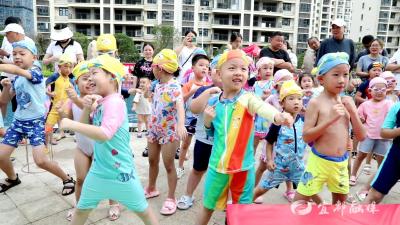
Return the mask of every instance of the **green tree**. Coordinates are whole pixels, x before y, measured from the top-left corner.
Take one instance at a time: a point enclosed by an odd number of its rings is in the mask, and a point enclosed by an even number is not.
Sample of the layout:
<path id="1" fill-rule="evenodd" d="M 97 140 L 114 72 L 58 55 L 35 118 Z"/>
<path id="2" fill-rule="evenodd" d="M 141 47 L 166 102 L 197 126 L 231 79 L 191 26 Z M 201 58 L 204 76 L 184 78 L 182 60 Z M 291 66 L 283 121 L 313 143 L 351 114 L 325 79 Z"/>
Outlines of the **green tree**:
<path id="1" fill-rule="evenodd" d="M 45 38 L 44 35 L 39 33 L 35 38 L 35 40 L 38 50 L 38 52 L 40 59 L 45 55 L 46 51 L 47 48 L 50 43 L 50 40 Z"/>
<path id="2" fill-rule="evenodd" d="M 152 32 L 155 37 L 155 42 L 153 43 L 155 48 L 155 54 L 156 54 L 160 51 L 165 48 L 169 48 L 172 49 L 173 47 L 174 42 L 178 42 L 180 38 L 179 31 L 176 30 L 173 26 L 167 25 L 159 25 L 154 27 Z"/>
<path id="3" fill-rule="evenodd" d="M 297 68 L 300 69 L 301 69 L 302 66 L 304 61 L 305 51 L 299 54 L 298 55 L 298 59 Z"/>
<path id="4" fill-rule="evenodd" d="M 113 36 L 115 36 L 117 43 L 118 51 L 121 62 L 135 62 L 139 60 L 140 59 L 140 55 L 133 41 L 130 37 L 125 34 L 121 33 L 117 33 Z"/>
<path id="5" fill-rule="evenodd" d="M 84 55 L 85 59 L 87 55 L 87 49 L 90 42 L 90 41 L 87 36 L 81 33 L 77 32 L 75 32 L 73 37 L 75 41 L 76 41 L 81 45 Z"/>

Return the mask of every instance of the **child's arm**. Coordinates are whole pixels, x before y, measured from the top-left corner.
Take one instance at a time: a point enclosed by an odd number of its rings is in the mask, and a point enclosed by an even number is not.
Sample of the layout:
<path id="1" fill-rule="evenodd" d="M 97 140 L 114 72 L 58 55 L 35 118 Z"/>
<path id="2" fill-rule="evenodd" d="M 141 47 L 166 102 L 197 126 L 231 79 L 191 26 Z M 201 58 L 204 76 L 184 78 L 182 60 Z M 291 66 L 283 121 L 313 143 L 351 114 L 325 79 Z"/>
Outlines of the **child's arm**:
<path id="1" fill-rule="evenodd" d="M 98 99 L 95 96 L 91 95 L 86 95 L 83 99 L 83 108 L 80 120 L 81 123 L 88 124 L 90 123 L 90 113 L 96 108 L 97 104 L 96 100 Z"/>
<path id="2" fill-rule="evenodd" d="M 31 71 L 23 69 L 13 64 L 0 64 L 0 71 L 4 72 L 21 76 L 26 78 L 30 80 L 32 80 L 34 78 L 31 72 Z"/>
<path id="3" fill-rule="evenodd" d="M 361 104 L 358 108 L 357 111 L 360 119 L 362 123 L 365 123 L 366 120 L 365 115 L 365 104 Z"/>
<path id="4" fill-rule="evenodd" d="M 115 134 L 121 126 L 124 120 L 125 112 L 124 110 L 114 110 L 125 107 L 125 102 L 121 99 L 120 101 L 114 100 L 109 101 L 103 103 L 104 110 L 103 113 L 102 121 L 100 126 L 85 124 L 67 119 L 63 119 L 61 122 L 61 129 L 66 129 L 75 131 L 80 133 L 92 139 L 100 141 L 107 141 L 111 139 Z M 90 107 L 94 107 L 96 96 L 85 96 L 85 107 L 84 111 L 89 111 Z M 88 104 L 91 99 L 92 105 Z"/>
<path id="5" fill-rule="evenodd" d="M 1 80 L 1 84 L 3 87 L 3 89 L 0 96 L 0 104 L 7 105 L 9 101 L 13 98 L 15 94 L 13 90 L 12 91 L 12 86 L 11 82 L 9 78 L 4 78 L 6 79 Z"/>
<path id="6" fill-rule="evenodd" d="M 83 99 L 79 98 L 79 97 L 76 92 L 74 88 L 73 87 L 69 87 L 66 91 L 69 98 L 72 102 L 73 103 L 79 107 L 81 109 L 85 108 L 84 107 Z"/>
<path id="7" fill-rule="evenodd" d="M 355 97 L 355 101 L 359 104 L 364 103 L 362 102 L 368 101 L 360 96 L 362 96 L 362 93 L 359 91 L 357 91 Z"/>
<path id="8" fill-rule="evenodd" d="M 349 114 L 350 115 L 350 119 L 355 136 L 358 141 L 361 141 L 365 139 L 366 137 L 366 130 L 363 125 L 358 115 L 357 110 L 357 109 L 352 98 L 347 96 L 343 97 L 342 97 L 341 101 L 345 108 Z"/>
<path id="9" fill-rule="evenodd" d="M 185 103 L 189 98 L 193 96 L 200 87 L 201 86 L 198 86 L 194 84 L 193 84 L 190 90 L 181 89 L 183 90 L 183 99 Z"/>
<path id="10" fill-rule="evenodd" d="M 214 87 L 210 88 L 205 91 L 197 97 L 192 100 L 192 105 L 191 103 L 190 110 L 193 112 L 191 113 L 197 114 L 202 113 L 205 109 L 207 105 L 209 99 L 211 95 L 216 94 L 221 92 L 221 89 L 217 87 Z"/>
<path id="11" fill-rule="evenodd" d="M 273 153 L 273 144 L 270 144 L 267 140 L 266 149 L 266 155 L 267 165 L 267 169 L 271 171 L 274 171 L 276 167 L 276 163 L 275 165 L 272 155 Z"/>
<path id="12" fill-rule="evenodd" d="M 400 103 L 396 103 L 391 107 L 386 115 L 385 119 L 382 125 L 381 132 L 380 134 L 382 138 L 387 139 L 393 139 L 399 136 L 400 136 L 400 127 L 396 128 L 398 126 L 397 123 L 397 115 L 399 112 L 399 105 Z"/>
<path id="13" fill-rule="evenodd" d="M 62 101 L 58 102 L 55 107 L 61 118 L 66 118 L 73 119 L 72 112 L 72 101 L 70 100 L 65 101 L 67 102 Z"/>
<path id="14" fill-rule="evenodd" d="M 329 120 L 321 121 L 317 124 L 319 113 L 319 105 L 317 99 L 313 98 L 315 99 L 311 99 L 306 110 L 305 116 L 305 120 L 303 130 L 303 139 L 306 143 L 310 143 L 318 139 L 330 125 L 339 120 L 341 116 L 345 116 L 346 114 L 343 104 L 337 104 L 332 107 L 332 111 L 330 115 L 331 115 Z"/>
<path id="15" fill-rule="evenodd" d="M 281 113 L 275 108 L 271 105 L 265 102 L 253 95 L 248 95 L 249 97 L 248 104 L 248 108 L 251 114 L 257 114 L 262 117 L 267 119 L 268 120 L 273 122 L 274 124 L 279 125 L 291 126 L 293 122 L 293 119 L 291 115 L 287 113 Z"/>
<path id="16" fill-rule="evenodd" d="M 187 134 L 185 126 L 185 111 L 183 101 L 178 101 L 176 102 L 177 110 L 178 119 L 177 128 L 177 133 L 178 137 L 182 140 L 186 138 Z"/>

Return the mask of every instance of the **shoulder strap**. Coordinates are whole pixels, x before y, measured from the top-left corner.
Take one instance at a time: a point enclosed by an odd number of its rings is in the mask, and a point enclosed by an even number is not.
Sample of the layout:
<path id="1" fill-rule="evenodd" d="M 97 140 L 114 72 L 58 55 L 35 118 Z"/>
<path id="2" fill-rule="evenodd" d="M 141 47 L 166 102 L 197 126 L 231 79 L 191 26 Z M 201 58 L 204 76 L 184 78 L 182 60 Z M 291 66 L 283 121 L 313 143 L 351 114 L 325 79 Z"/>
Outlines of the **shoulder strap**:
<path id="1" fill-rule="evenodd" d="M 194 53 L 197 48 L 195 48 L 191 53 L 183 64 L 182 64 L 181 68 L 185 67 L 184 66 L 188 61 Z"/>

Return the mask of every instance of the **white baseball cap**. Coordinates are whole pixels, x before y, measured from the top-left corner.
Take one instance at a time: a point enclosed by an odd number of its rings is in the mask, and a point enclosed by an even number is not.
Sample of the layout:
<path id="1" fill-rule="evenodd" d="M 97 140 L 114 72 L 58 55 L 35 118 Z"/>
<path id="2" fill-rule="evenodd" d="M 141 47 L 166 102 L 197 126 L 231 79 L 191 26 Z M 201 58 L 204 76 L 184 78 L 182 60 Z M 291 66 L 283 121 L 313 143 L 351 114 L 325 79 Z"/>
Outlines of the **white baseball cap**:
<path id="1" fill-rule="evenodd" d="M 346 22 L 342 19 L 336 19 L 332 21 L 332 25 L 335 25 L 339 27 L 345 27 L 346 26 Z"/>
<path id="2" fill-rule="evenodd" d="M 1 36 L 2 35 L 4 35 L 8 32 L 14 32 L 22 34 L 25 34 L 24 30 L 22 26 L 16 23 L 11 23 L 7 25 L 4 29 L 5 30 L 0 31 Z"/>

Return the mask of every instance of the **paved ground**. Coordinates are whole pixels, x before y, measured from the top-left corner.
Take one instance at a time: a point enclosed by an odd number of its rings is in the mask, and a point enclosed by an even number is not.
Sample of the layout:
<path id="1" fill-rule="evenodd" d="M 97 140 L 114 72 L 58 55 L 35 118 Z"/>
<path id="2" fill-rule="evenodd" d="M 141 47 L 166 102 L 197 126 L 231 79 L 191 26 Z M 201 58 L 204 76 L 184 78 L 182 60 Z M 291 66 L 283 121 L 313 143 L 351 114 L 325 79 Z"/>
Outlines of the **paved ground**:
<path id="1" fill-rule="evenodd" d="M 40 225 L 58 225 L 69 224 L 65 217 L 68 210 L 72 208 L 75 203 L 74 195 L 64 197 L 60 195 L 62 187 L 61 181 L 48 173 L 41 172 L 32 164 L 30 165 L 31 172 L 39 172 L 41 173 L 28 173 L 21 171 L 26 169 L 26 159 L 25 146 L 21 146 L 15 153 L 16 161 L 14 165 L 23 183 L 4 194 L 0 194 L 0 225 L 23 225 L 27 224 Z M 157 214 L 161 224 L 170 225 L 186 225 L 193 224 L 201 207 L 202 183 L 196 192 L 195 196 L 197 200 L 192 208 L 186 211 L 178 211 L 175 215 L 169 216 L 163 216 L 158 213 L 165 198 L 167 189 L 166 177 L 165 170 L 160 166 L 160 173 L 158 183 L 158 187 L 161 193 L 161 197 L 149 200 L 149 204 Z M 124 210 L 119 220 L 111 222 L 107 219 L 107 206 L 106 202 L 102 202 L 97 209 L 93 211 L 89 218 L 88 224 L 104 225 L 109 224 L 117 225 L 120 224 L 141 224 L 140 220 L 132 213 Z M 54 159 L 71 175 L 75 175 L 72 157 L 75 144 L 72 137 L 68 137 L 54 147 Z M 147 158 L 142 158 L 141 153 L 145 146 L 145 139 L 136 139 L 132 132 L 132 142 L 131 144 L 134 148 L 136 169 L 143 185 L 147 184 L 148 165 Z M 272 190 L 265 196 L 264 200 L 265 204 L 286 204 L 287 202 L 282 196 L 285 189 L 285 185 L 281 185 L 280 189 Z M 384 203 L 400 203 L 400 185 L 396 185 L 392 192 L 386 198 Z M 216 212 L 209 224 L 218 225 L 223 225 L 225 218 L 224 213 L 220 212 Z M 182 179 L 178 181 L 177 196 L 183 194 L 186 186 L 187 174 Z M 367 175 L 361 175 L 359 179 L 359 184 L 351 189 L 351 193 L 355 193 L 367 180 Z M 325 189 L 322 196 L 325 200 L 330 200 L 330 195 Z M 188 169 L 191 164 L 191 160 L 185 164 Z M 0 178 L 4 179 L 4 173 L 1 173 Z M 32 159 L 30 155 L 30 163 Z"/>

